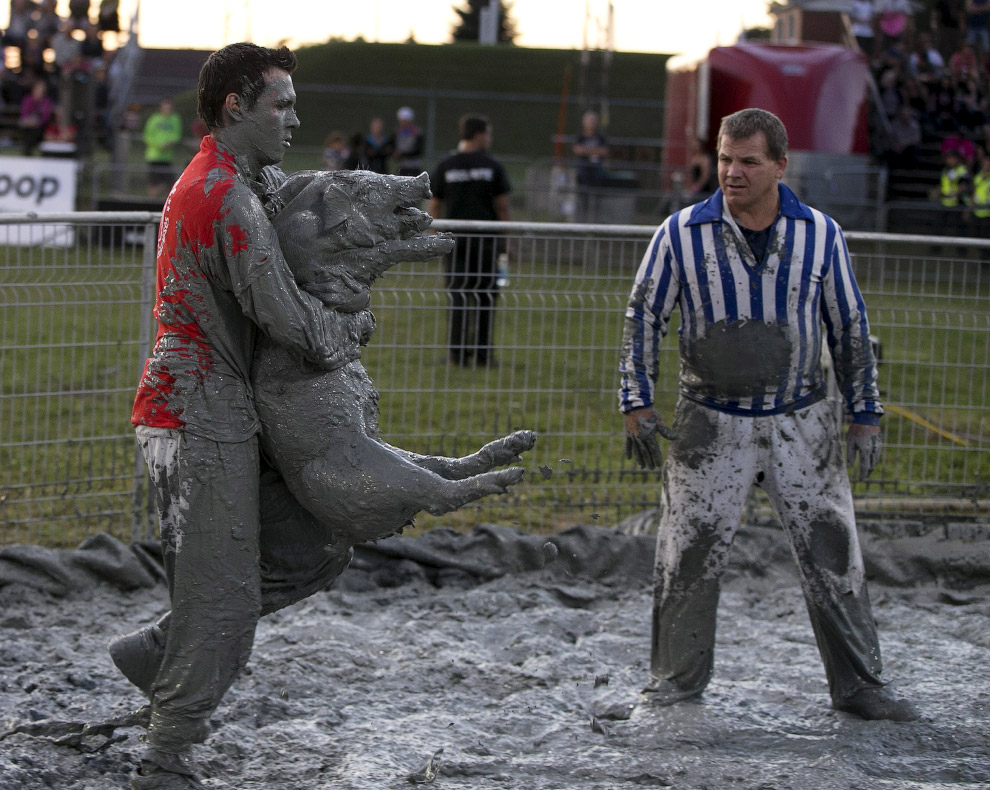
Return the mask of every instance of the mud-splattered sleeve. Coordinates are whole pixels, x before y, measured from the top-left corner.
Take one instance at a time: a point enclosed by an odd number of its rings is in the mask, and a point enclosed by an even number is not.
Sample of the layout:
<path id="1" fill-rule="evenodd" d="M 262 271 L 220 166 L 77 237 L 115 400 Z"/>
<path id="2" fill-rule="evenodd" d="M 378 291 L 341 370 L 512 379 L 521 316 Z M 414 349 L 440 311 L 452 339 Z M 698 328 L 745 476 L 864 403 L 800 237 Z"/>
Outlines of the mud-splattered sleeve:
<path id="1" fill-rule="evenodd" d="M 847 244 L 841 230 L 835 225 L 834 241 L 822 282 L 822 311 L 838 386 L 846 402 L 847 407 L 855 422 L 877 425 L 883 412 L 877 381 L 878 371 L 870 339 L 870 331 L 865 303 L 854 276 Z"/>
<path id="2" fill-rule="evenodd" d="M 653 404 L 653 393 L 658 374 L 658 359 L 661 340 L 666 336 L 672 311 L 677 301 L 680 287 L 678 271 L 669 240 L 671 221 L 669 218 L 655 233 L 639 267 L 625 313 L 620 362 L 619 410 L 624 413 Z"/>
<path id="3" fill-rule="evenodd" d="M 226 203 L 229 210 L 217 227 L 218 245 L 230 287 L 245 313 L 268 335 L 282 345 L 297 350 L 312 361 L 333 367 L 359 355 L 360 324 L 356 315 L 343 315 L 325 308 L 320 301 L 299 288 L 280 249 L 275 231 L 257 198 L 245 187 L 228 196 Z"/>

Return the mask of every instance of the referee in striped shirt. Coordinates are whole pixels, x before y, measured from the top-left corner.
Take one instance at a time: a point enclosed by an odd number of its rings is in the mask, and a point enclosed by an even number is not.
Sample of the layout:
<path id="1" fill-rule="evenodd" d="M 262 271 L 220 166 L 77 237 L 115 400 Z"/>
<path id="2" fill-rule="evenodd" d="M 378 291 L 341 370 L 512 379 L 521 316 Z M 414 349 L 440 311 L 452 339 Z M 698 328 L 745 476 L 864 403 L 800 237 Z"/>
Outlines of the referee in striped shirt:
<path id="1" fill-rule="evenodd" d="M 868 719 L 914 720 L 920 715 L 910 702 L 893 694 L 881 678 L 880 649 L 867 591 L 848 474 L 843 461 L 838 424 L 828 403 L 821 359 L 822 341 L 828 344 L 837 380 L 852 420 L 847 436 L 847 462 L 859 461 L 858 476 L 864 480 L 879 460 L 881 404 L 865 306 L 854 278 L 842 230 L 830 217 L 805 205 L 780 181 L 787 165 L 787 133 L 781 121 L 769 112 L 749 108 L 723 118 L 718 137 L 718 189 L 710 198 L 669 216 L 656 232 L 638 270 L 625 315 L 619 398 L 627 435 L 627 454 L 646 469 L 660 466 L 659 434 L 671 442 L 664 470 L 656 554 L 650 678 L 644 694 L 655 704 L 668 705 L 700 695 L 711 678 L 720 580 L 752 484 L 766 491 L 789 537 L 835 708 Z M 679 308 L 679 397 L 670 429 L 653 406 L 659 348 L 675 306 Z"/>

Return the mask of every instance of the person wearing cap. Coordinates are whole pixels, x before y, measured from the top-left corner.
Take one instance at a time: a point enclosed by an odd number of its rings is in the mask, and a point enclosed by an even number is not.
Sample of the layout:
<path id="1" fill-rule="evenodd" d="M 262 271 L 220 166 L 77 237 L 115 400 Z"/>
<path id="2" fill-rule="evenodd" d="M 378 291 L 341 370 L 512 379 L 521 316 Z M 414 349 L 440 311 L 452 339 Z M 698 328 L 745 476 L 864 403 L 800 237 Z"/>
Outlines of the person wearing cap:
<path id="1" fill-rule="evenodd" d="M 409 106 L 402 106 L 397 113 L 397 129 L 393 136 L 391 147 L 397 160 L 398 170 L 398 176 L 417 176 L 422 172 L 423 134 L 421 128 L 414 123 L 415 113 Z"/>

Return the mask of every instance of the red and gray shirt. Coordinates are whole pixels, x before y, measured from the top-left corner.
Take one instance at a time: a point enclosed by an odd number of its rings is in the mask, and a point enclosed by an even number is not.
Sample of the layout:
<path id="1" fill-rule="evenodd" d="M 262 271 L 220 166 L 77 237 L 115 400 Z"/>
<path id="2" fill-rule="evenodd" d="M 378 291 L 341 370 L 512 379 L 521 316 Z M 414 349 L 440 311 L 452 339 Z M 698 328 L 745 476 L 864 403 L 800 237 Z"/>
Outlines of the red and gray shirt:
<path id="1" fill-rule="evenodd" d="M 154 313 L 158 326 L 155 347 L 145 366 L 132 411 L 132 424 L 181 429 L 218 441 L 243 441 L 261 430 L 249 378 L 258 330 L 314 361 L 328 358 L 339 343 L 336 316 L 323 308 L 321 302 L 299 289 L 280 250 L 275 230 L 232 151 L 208 136 L 170 193 L 164 207 L 157 248 L 157 296 Z"/>

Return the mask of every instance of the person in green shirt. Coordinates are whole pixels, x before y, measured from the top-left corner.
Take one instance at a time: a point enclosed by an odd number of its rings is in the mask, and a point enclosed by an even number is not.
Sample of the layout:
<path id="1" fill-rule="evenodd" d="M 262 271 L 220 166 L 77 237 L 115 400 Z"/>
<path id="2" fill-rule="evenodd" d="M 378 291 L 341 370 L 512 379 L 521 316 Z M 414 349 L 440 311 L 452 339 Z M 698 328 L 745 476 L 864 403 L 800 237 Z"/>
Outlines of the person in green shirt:
<path id="1" fill-rule="evenodd" d="M 143 138 L 145 145 L 145 160 L 148 166 L 148 195 L 152 197 L 160 197 L 170 189 L 175 179 L 173 167 L 175 159 L 175 147 L 181 141 L 182 133 L 181 119 L 174 111 L 171 99 L 164 99 L 160 102 L 159 109 L 148 118 L 143 131 Z"/>

